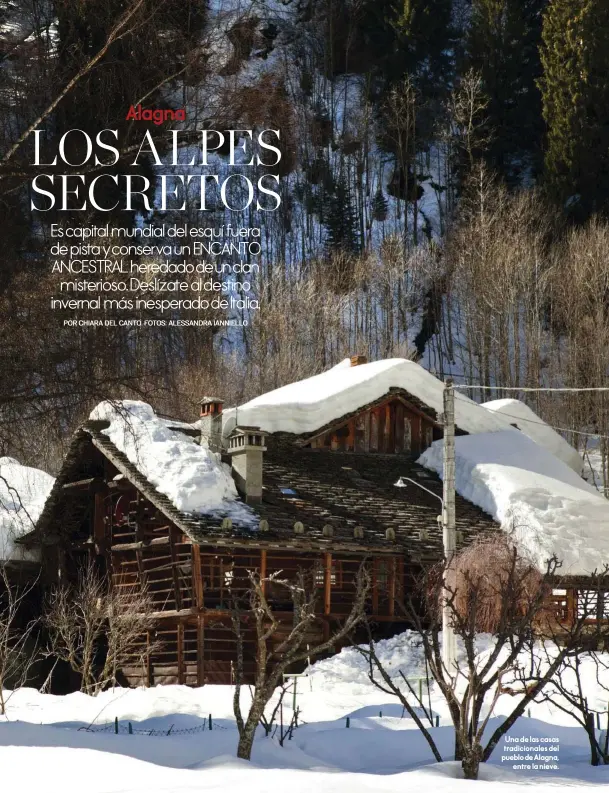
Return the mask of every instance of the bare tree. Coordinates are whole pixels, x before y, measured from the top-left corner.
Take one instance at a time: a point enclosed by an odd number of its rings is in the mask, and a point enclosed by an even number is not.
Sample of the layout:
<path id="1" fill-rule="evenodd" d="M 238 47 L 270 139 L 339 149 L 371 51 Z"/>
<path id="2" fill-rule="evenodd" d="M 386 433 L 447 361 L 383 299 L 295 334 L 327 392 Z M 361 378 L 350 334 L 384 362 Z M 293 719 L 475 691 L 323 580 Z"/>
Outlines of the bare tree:
<path id="1" fill-rule="evenodd" d="M 499 536 L 481 540 L 476 549 L 455 557 L 447 573 L 447 599 L 443 593 L 444 566 L 434 569 L 424 575 L 417 597 L 400 604 L 420 640 L 423 655 L 436 685 L 446 702 L 455 731 L 455 759 L 460 760 L 465 778 L 477 779 L 480 763 L 488 760 L 499 741 L 569 659 L 581 653 L 586 633 L 586 615 L 578 612 L 566 629 L 562 615 L 555 613 L 548 605 L 548 597 L 561 565 L 556 558 L 549 559 L 543 571 L 537 570 L 506 538 Z M 448 607 L 453 628 L 461 643 L 461 658 L 452 669 L 443 663 L 441 647 L 442 604 Z M 515 704 L 486 741 L 483 736 L 501 693 L 509 693 L 515 696 Z M 388 675 L 372 646 L 367 652 L 372 667 L 379 671 L 381 687 L 406 701 L 395 682 L 388 685 Z M 553 642 L 554 653 L 546 655 L 545 663 L 535 663 L 536 640 L 549 632 L 555 636 L 561 635 L 561 644 Z M 484 653 L 479 653 L 479 636 L 482 627 L 493 636 L 491 643 Z M 429 731 L 423 731 L 437 759 L 439 755 Z"/>
<path id="2" fill-rule="evenodd" d="M 377 654 L 375 643 L 369 630 L 369 642 L 367 646 L 361 645 L 356 648 L 368 661 L 368 676 L 370 681 L 383 692 L 397 697 L 404 709 L 413 720 L 427 742 L 437 762 L 442 762 L 442 757 L 432 736 L 418 712 L 417 707 L 412 705 L 408 698 L 408 694 L 412 695 L 427 721 L 433 726 L 433 715 L 429 704 L 425 704 L 421 696 L 414 691 L 407 678 L 401 673 L 402 680 L 406 687 L 405 691 L 392 677 L 383 665 Z"/>
<path id="3" fill-rule="evenodd" d="M 38 582 L 30 580 L 24 588 L 15 587 L 14 582 L 10 582 L 5 565 L 0 562 L 0 716 L 6 712 L 6 706 L 11 694 L 8 690 L 16 691 L 26 683 L 32 666 L 38 658 L 37 621 L 32 619 L 24 621 L 26 602 Z"/>
<path id="4" fill-rule="evenodd" d="M 600 715 L 601 711 L 595 708 L 590 702 L 585 690 L 584 679 L 590 675 L 590 665 L 595 667 L 594 681 L 609 694 L 609 690 L 604 686 L 599 677 L 599 669 L 607 670 L 607 665 L 596 652 L 584 652 L 567 659 L 563 667 L 558 670 L 544 694 L 544 700 L 549 701 L 552 705 L 570 716 L 583 727 L 587 735 L 590 747 L 590 765 L 609 764 L 609 755 L 607 743 L 609 731 L 605 732 L 605 739 L 602 743 L 597 735 L 595 721 Z"/>
<path id="5" fill-rule="evenodd" d="M 490 134 L 486 128 L 487 124 L 486 110 L 490 101 L 484 92 L 482 75 L 470 68 L 460 79 L 458 85 L 451 95 L 449 103 L 449 114 L 454 127 L 454 134 L 460 147 L 467 157 L 469 168 L 473 168 L 476 154 L 482 152 L 487 148 L 490 141 Z"/>
<path id="6" fill-rule="evenodd" d="M 107 577 L 99 574 L 92 564 L 80 569 L 76 585 L 62 584 L 53 589 L 49 597 L 45 617 L 50 639 L 49 654 L 67 663 L 81 677 L 81 691 L 95 695 L 105 688 L 116 684 L 118 672 L 123 664 L 142 665 L 153 648 L 142 639 L 152 624 L 152 602 L 146 591 L 135 585 L 110 586 Z"/>
<path id="7" fill-rule="evenodd" d="M 275 574 L 267 578 L 260 578 L 256 572 L 249 571 L 250 587 L 243 599 L 234 599 L 232 610 L 232 627 L 236 637 L 237 655 L 234 674 L 235 685 L 233 708 L 239 734 L 237 757 L 250 760 L 256 729 L 277 687 L 281 684 L 284 674 L 294 665 L 319 656 L 332 649 L 349 635 L 364 618 L 365 603 L 369 587 L 368 575 L 363 565 L 357 575 L 353 603 L 350 612 L 340 626 L 334 630 L 330 637 L 318 644 L 306 646 L 307 635 L 317 619 L 316 613 L 317 593 L 314 587 L 308 586 L 304 574 L 299 573 L 294 580 L 281 579 Z M 244 648 L 246 627 L 248 620 L 252 627 L 256 659 L 256 668 L 250 707 L 246 715 L 241 704 L 241 689 L 245 682 L 244 663 Z M 275 587 L 284 588 L 293 605 L 293 621 L 285 633 L 279 634 L 281 625 L 266 595 L 266 586 L 271 583 Z"/>
<path id="8" fill-rule="evenodd" d="M 272 733 L 278 714 L 282 711 L 283 702 L 289 686 L 289 682 L 285 679 L 279 687 L 279 693 L 270 714 L 267 716 L 266 712 L 263 712 L 260 718 L 260 724 L 263 728 L 267 737 Z M 253 687 L 249 686 L 250 693 L 253 700 L 254 694 Z"/>
<path id="9" fill-rule="evenodd" d="M 105 55 L 112 44 L 120 38 L 132 31 L 133 27 L 129 27 L 133 19 L 147 0 L 134 0 L 119 18 L 111 29 L 105 43 L 100 49 L 59 91 L 48 106 L 43 111 L 22 133 L 0 160 L 0 164 L 4 165 L 10 160 L 26 139 L 53 111 L 70 90 L 87 74 L 88 74 Z"/>

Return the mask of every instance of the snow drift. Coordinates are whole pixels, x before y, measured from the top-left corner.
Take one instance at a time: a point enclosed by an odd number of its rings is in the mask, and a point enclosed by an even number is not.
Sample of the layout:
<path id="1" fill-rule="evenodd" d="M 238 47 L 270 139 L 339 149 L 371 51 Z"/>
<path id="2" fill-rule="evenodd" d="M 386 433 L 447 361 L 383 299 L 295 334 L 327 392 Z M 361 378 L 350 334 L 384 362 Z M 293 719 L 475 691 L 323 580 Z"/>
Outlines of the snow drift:
<path id="1" fill-rule="evenodd" d="M 31 531 L 39 517 L 54 482 L 54 478 L 42 470 L 22 465 L 15 459 L 3 456 L 0 460 L 0 560 L 31 558 L 31 553 L 15 544 L 15 540 Z"/>
<path id="2" fill-rule="evenodd" d="M 126 400 L 119 402 L 104 401 L 91 412 L 90 419 L 110 421 L 110 426 L 103 431 L 159 492 L 167 496 L 178 510 L 189 513 L 229 515 L 242 523 L 252 523 L 255 519 L 253 512 L 240 501 L 229 467 L 221 462 L 219 456 L 208 448 L 195 443 L 193 439 L 168 427 L 166 420 L 158 417 L 150 405 L 139 401 Z"/>
<path id="3" fill-rule="evenodd" d="M 309 433 L 384 396 L 392 388 L 402 388 L 439 413 L 443 410 L 443 383 L 415 362 L 399 358 L 394 358 L 351 367 L 349 358 L 327 371 L 304 380 L 287 385 L 262 395 L 238 407 L 224 411 L 224 436 L 229 434 L 237 424 L 257 426 L 268 432 Z M 496 431 L 507 427 L 504 419 L 485 409 L 459 392 L 455 401 L 456 425 L 469 433 Z"/>
<path id="4" fill-rule="evenodd" d="M 444 383 L 418 364 L 406 359 L 394 358 L 351 367 L 349 358 L 321 374 L 282 387 L 257 397 L 235 409 L 225 410 L 223 432 L 227 437 L 237 424 L 257 426 L 268 432 L 286 432 L 300 435 L 314 432 L 329 423 L 383 397 L 392 388 L 401 388 L 433 409 L 440 415 L 443 410 Z M 455 393 L 455 417 L 457 427 L 471 434 L 503 431 L 515 424 L 527 436 L 556 456 L 580 475 L 583 461 L 578 453 L 565 439 L 522 402 L 514 399 L 495 400 L 479 405 L 457 389 Z"/>
<path id="5" fill-rule="evenodd" d="M 456 437 L 456 491 L 495 518 L 505 530 L 511 532 L 522 549 L 541 570 L 554 553 L 562 563 L 561 574 L 590 574 L 609 558 L 609 502 L 563 462 L 516 429 Z M 417 461 L 442 477 L 443 469 L 443 441 L 437 441 Z"/>
<path id="6" fill-rule="evenodd" d="M 520 431 L 553 454 L 568 465 L 578 474 L 582 473 L 583 463 L 582 459 L 577 451 L 557 432 L 524 403 L 516 399 L 500 399 L 483 403 L 482 407 L 505 418 L 508 423 L 517 425 Z"/>

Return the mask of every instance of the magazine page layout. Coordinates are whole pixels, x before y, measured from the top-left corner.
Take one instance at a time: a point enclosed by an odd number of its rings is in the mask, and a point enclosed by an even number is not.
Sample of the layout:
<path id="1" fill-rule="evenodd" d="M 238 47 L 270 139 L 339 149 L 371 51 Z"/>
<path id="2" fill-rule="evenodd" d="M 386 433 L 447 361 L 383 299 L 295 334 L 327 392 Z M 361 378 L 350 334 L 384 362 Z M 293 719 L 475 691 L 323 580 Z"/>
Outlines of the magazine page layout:
<path id="1" fill-rule="evenodd" d="M 546 791 L 609 785 L 609 8 L 600 0 L 0 0 L 0 775 L 7 792 L 186 793 L 197 790 L 362 793 L 369 791 Z"/>

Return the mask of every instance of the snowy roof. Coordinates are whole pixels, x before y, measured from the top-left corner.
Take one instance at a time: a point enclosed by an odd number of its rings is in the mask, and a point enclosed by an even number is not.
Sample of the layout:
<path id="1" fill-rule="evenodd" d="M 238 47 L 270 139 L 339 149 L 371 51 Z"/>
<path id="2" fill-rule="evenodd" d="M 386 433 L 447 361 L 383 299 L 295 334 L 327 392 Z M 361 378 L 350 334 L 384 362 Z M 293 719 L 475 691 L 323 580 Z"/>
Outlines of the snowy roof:
<path id="1" fill-rule="evenodd" d="M 14 541 L 32 530 L 41 512 L 55 480 L 52 476 L 41 470 L 22 465 L 15 459 L 3 456 L 0 460 L 0 560 L 22 560 L 30 558 L 28 552 L 16 545 Z"/>
<path id="2" fill-rule="evenodd" d="M 438 413 L 443 411 L 443 382 L 414 362 L 399 357 L 355 366 L 350 366 L 350 359 L 346 359 L 326 372 L 285 386 L 255 398 L 237 408 L 224 411 L 223 434 L 228 435 L 237 423 L 256 426 L 271 433 L 284 432 L 301 435 L 310 433 L 384 396 L 392 388 L 402 389 Z M 456 424 L 461 429 L 470 433 L 503 430 L 507 425 L 502 418 L 484 409 L 464 395 L 458 394 L 455 403 Z"/>
<path id="3" fill-rule="evenodd" d="M 557 432 L 524 403 L 515 399 L 499 399 L 483 403 L 484 408 L 502 416 L 511 424 L 515 424 L 523 433 L 567 464 L 578 474 L 581 474 L 583 465 L 582 459 L 577 451 Z"/>
<path id="4" fill-rule="evenodd" d="M 182 432 L 169 428 L 166 419 L 157 416 L 151 406 L 141 401 L 125 400 L 120 402 L 108 401 L 102 402 L 90 414 L 91 421 L 109 421 L 109 426 L 101 431 L 127 458 L 156 490 L 167 497 L 179 512 L 207 515 L 220 514 L 234 519 L 243 524 L 258 522 L 256 516 L 239 498 L 229 467 L 221 461 L 218 455 L 205 446 L 201 446 Z"/>
<path id="5" fill-rule="evenodd" d="M 486 433 L 456 437 L 456 489 L 459 494 L 494 517 L 506 531 L 511 532 L 523 551 L 541 568 L 554 553 L 562 563 L 560 573 L 566 575 L 588 575 L 609 560 L 609 502 L 562 461 L 517 430 L 509 429 L 498 433 Z M 443 441 L 435 441 L 419 459 L 419 463 L 442 476 L 443 462 Z"/>

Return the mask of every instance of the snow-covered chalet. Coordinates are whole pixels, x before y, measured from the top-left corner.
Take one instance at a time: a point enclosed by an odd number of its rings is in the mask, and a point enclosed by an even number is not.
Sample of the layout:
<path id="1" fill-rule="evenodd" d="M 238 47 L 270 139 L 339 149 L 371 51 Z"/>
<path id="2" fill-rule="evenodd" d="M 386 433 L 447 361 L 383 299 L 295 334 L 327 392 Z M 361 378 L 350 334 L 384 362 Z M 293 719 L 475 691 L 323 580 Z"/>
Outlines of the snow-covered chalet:
<path id="1" fill-rule="evenodd" d="M 403 630 L 394 606 L 397 593 L 407 591 L 421 568 L 442 558 L 442 540 L 438 520 L 442 490 L 442 382 L 411 360 L 393 359 L 368 363 L 358 355 L 323 373 L 265 394 L 235 408 L 224 409 L 221 398 L 203 398 L 200 419 L 192 424 L 157 415 L 150 406 L 140 402 L 101 403 L 77 433 L 34 529 L 19 540 L 23 550 L 40 549 L 44 581 L 74 574 L 80 561 L 92 558 L 117 581 L 145 582 L 156 603 L 155 617 L 162 648 L 148 659 L 147 668 L 124 668 L 129 684 L 230 682 L 235 653 L 229 610 L 232 594 L 247 586 L 247 570 L 257 569 L 263 577 L 305 568 L 319 587 L 319 621 L 311 642 L 321 638 L 351 609 L 356 571 L 365 556 L 373 574 L 368 612 L 379 634 Z M 567 620 L 573 612 L 587 576 L 609 557 L 609 503 L 582 475 L 582 461 L 575 449 L 525 405 L 513 399 L 479 405 L 458 392 L 455 405 L 457 476 L 457 542 L 466 543 L 483 531 L 508 529 L 540 565 L 555 552 L 563 562 L 564 578 L 554 595 Z M 267 596 L 286 625 L 293 619 L 281 591 L 269 582 Z"/>

